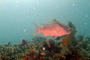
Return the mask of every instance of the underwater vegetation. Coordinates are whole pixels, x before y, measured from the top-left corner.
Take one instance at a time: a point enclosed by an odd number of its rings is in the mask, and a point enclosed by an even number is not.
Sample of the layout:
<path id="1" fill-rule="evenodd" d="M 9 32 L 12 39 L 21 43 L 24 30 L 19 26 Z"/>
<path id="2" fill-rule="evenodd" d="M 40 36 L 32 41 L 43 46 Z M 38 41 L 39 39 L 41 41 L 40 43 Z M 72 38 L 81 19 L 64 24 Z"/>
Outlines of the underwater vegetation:
<path id="1" fill-rule="evenodd" d="M 49 35 L 45 35 L 44 37 L 39 36 L 35 36 L 33 37 L 31 42 L 27 42 L 27 41 L 23 39 L 21 44 L 14 44 L 12 47 L 11 42 L 8 42 L 8 43 L 4 45 L 0 45 L 0 60 L 90 60 L 90 36 L 84 37 L 83 35 L 79 35 L 76 37 L 75 35 L 77 31 L 76 32 L 76 28 L 75 25 L 71 22 L 68 23 L 68 25 L 65 25 L 60 23 L 60 25 L 58 25 L 57 24 L 59 24 L 59 20 L 58 22 L 55 18 L 53 22 L 52 20 L 52 23 L 56 24 L 54 27 L 55 29 L 55 26 L 57 26 L 63 30 L 60 30 L 66 32 L 64 33 L 68 33 L 68 32 L 66 28 L 67 28 L 71 31 L 68 31 L 71 33 L 67 34 L 64 34 L 62 37 L 60 34 L 56 35 L 51 35 L 56 37 L 54 38 L 56 39 L 45 38 L 45 36 L 51 36 L 50 32 Z M 49 29 L 51 27 L 53 27 L 53 26 L 48 24 L 46 25 L 44 25 L 44 27 Z M 56 31 L 52 34 L 56 34 L 56 32 L 58 32 L 60 33 L 57 28 Z M 57 43 L 56 38 L 59 37 L 61 38 L 59 39 L 57 40 L 59 40 Z M 42 32 L 45 34 L 47 33 Z M 65 28 L 66 30 L 64 31 Z M 54 31 L 54 29 L 52 30 Z"/>

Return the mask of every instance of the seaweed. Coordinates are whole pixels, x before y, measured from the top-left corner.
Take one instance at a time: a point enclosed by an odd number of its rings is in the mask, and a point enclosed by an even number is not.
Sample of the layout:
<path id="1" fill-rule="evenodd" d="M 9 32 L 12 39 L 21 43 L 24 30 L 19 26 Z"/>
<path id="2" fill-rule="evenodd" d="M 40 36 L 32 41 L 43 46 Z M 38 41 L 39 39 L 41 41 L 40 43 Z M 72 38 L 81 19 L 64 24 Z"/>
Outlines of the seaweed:
<path id="1" fill-rule="evenodd" d="M 11 42 L 8 42 L 8 44 L 0 45 L 0 60 L 90 60 L 90 37 L 88 36 L 89 37 L 85 37 L 82 35 L 78 35 L 76 39 L 76 36 L 75 38 L 76 28 L 74 24 L 71 23 L 73 22 L 69 22 L 67 26 L 67 28 L 69 28 L 72 32 L 71 34 L 63 36 L 64 37 L 60 37 L 60 40 L 62 40 L 62 42 L 60 41 L 55 41 L 55 39 L 51 39 L 43 37 L 36 36 L 32 38 L 32 41 L 30 42 L 26 41 L 28 42 L 24 44 L 27 46 L 22 45 L 23 41 L 21 44 L 14 44 L 14 46 L 11 45 Z M 60 22 L 55 19 L 54 21 L 55 21 L 59 23 Z"/>
<path id="2" fill-rule="evenodd" d="M 73 25 L 71 21 L 70 23 L 69 21 L 68 26 L 71 31 L 71 34 L 66 35 L 62 37 L 62 40 L 61 47 L 66 47 L 71 46 L 74 39 L 75 39 L 76 27 L 75 28 L 74 23 Z"/>

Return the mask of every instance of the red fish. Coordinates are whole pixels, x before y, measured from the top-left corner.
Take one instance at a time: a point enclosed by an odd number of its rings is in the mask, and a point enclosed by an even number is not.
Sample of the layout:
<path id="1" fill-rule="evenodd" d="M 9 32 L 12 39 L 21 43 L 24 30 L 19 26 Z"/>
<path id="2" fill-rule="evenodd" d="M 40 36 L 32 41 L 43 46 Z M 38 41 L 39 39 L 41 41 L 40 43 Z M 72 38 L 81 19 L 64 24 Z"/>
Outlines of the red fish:
<path id="1" fill-rule="evenodd" d="M 71 33 L 71 31 L 67 28 L 65 28 L 67 27 L 63 25 L 63 24 L 55 22 L 55 23 L 48 24 L 44 24 L 43 27 L 43 28 L 38 27 L 40 26 L 35 25 L 38 31 L 37 32 L 35 35 L 42 33 L 43 33 L 43 36 L 54 36 L 55 38 L 66 35 Z"/>

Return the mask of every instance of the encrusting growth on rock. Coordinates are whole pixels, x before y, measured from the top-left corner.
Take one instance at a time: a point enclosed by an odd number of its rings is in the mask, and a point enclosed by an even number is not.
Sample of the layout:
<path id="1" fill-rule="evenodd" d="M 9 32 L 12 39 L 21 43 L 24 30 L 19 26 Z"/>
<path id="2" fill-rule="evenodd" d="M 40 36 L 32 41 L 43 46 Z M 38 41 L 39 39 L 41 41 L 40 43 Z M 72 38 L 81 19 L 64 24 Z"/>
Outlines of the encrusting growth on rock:
<path id="1" fill-rule="evenodd" d="M 60 46 L 62 47 L 66 47 L 72 45 L 72 42 L 74 38 L 76 30 L 74 25 L 71 23 L 73 22 L 69 22 L 68 25 L 69 29 L 71 30 L 71 34 L 66 35 L 62 37 L 62 42 Z"/>

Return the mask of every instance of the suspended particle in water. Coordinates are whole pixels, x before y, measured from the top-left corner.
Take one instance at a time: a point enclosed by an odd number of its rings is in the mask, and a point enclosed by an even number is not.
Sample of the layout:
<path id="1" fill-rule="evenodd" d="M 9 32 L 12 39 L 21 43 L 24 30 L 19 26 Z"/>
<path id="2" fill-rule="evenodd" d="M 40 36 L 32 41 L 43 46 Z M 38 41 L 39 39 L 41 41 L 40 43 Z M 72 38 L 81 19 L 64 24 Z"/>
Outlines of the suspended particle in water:
<path id="1" fill-rule="evenodd" d="M 87 24 L 85 21 L 85 26 Z"/>
<path id="2" fill-rule="evenodd" d="M 65 5 L 65 3 L 62 4 Z"/>
<path id="3" fill-rule="evenodd" d="M 85 3 L 85 1 L 82 1 L 82 3 Z"/>
<path id="4" fill-rule="evenodd" d="M 36 4 L 39 4 L 39 1 L 37 1 Z"/>
<path id="5" fill-rule="evenodd" d="M 90 36 L 90 34 L 87 35 Z"/>
<path id="6" fill-rule="evenodd" d="M 86 14 L 85 17 L 88 17 L 88 14 Z"/>
<path id="7" fill-rule="evenodd" d="M 50 5 L 52 2 L 52 0 L 49 0 Z"/>
<path id="8" fill-rule="evenodd" d="M 17 3 L 16 8 L 18 8 L 18 4 Z"/>
<path id="9" fill-rule="evenodd" d="M 33 7 L 32 9 L 35 10 L 37 8 Z"/>
<path id="10" fill-rule="evenodd" d="M 90 3 L 89 2 L 87 3 L 90 8 Z"/>
<path id="11" fill-rule="evenodd" d="M 24 32 L 28 31 L 26 30 L 28 29 L 24 29 Z"/>
<path id="12" fill-rule="evenodd" d="M 75 6 L 74 2 L 73 5 L 74 6 Z"/>
<path id="13" fill-rule="evenodd" d="M 15 2 L 18 3 L 18 1 Z"/>

